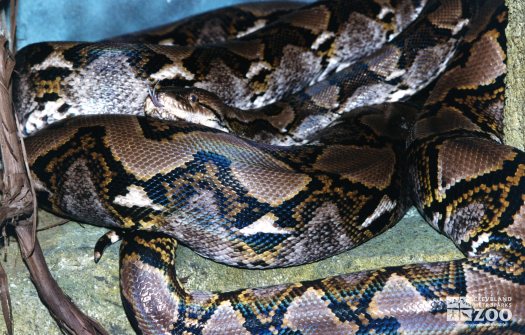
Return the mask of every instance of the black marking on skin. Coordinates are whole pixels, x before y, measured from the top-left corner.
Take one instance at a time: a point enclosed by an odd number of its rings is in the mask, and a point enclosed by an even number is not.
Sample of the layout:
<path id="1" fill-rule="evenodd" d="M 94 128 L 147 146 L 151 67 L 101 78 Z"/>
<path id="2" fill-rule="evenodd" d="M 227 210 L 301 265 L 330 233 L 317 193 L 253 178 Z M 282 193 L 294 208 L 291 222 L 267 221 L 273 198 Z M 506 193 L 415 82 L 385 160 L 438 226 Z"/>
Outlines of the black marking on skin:
<path id="1" fill-rule="evenodd" d="M 191 72 L 201 74 L 201 78 L 196 78 L 199 80 L 205 78 L 211 68 L 209 64 L 216 64 L 221 62 L 230 69 L 231 69 L 233 74 L 241 78 L 246 74 L 251 66 L 252 62 L 232 52 L 227 47 L 226 43 L 222 48 L 219 44 L 212 47 L 204 46 L 195 48 L 192 54 L 182 62 L 184 67 Z"/>
<path id="2" fill-rule="evenodd" d="M 152 232 L 141 231 L 127 233 L 122 242 L 120 249 L 119 265 L 121 270 L 123 269 L 123 261 L 128 259 L 129 257 L 138 255 L 140 258 L 139 262 L 150 266 L 167 275 L 169 279 L 166 283 L 169 291 L 175 294 L 176 289 L 175 258 L 170 257 L 167 263 L 160 253 L 159 249 L 164 251 L 168 255 L 172 256 L 172 250 L 167 246 L 171 246 L 174 250 L 176 247 L 176 242 L 166 235 Z M 136 317 L 134 303 L 127 300 L 121 289 L 121 300 L 127 317 L 132 327 L 138 335 L 143 333 L 139 326 L 139 321 Z M 154 243 L 154 248 L 135 241 L 136 237 L 143 239 L 148 243 Z M 180 299 L 180 306 L 184 307 L 184 300 Z M 134 277 L 138 281 L 145 279 L 139 277 Z M 161 239 L 160 244 L 158 241 L 154 242 L 155 239 Z"/>
<path id="3" fill-rule="evenodd" d="M 46 93 L 41 97 L 36 97 L 35 100 L 36 101 L 40 103 L 41 102 L 57 101 L 60 97 L 57 93 Z M 43 108 L 45 107 L 43 106 L 42 106 Z"/>
<path id="4" fill-rule="evenodd" d="M 272 27 L 273 29 L 264 37 L 262 42 L 265 46 L 263 59 L 274 66 L 278 66 L 283 58 L 283 53 L 286 49 L 286 47 L 296 46 L 302 48 L 307 48 L 314 43 L 318 36 L 308 30 L 295 27 L 291 28 L 287 24 L 282 26 Z"/>
<path id="5" fill-rule="evenodd" d="M 484 185 L 490 186 L 497 185 L 497 181 L 505 180 L 515 174 L 514 162 L 510 161 L 505 161 L 503 169 L 477 176 L 469 180 L 462 180 L 457 182 L 448 189 L 446 199 L 440 202 L 434 199 L 432 207 L 424 207 L 423 210 L 431 222 L 434 213 L 440 213 L 442 216 L 438 223 L 439 230 L 444 233 L 444 227 L 447 211 L 447 207 L 455 200 L 463 197 L 467 190 L 473 190 L 475 186 Z M 444 141 L 455 138 L 468 138 L 464 135 L 446 136 L 440 133 L 440 137 L 430 143 L 425 147 L 418 146 L 420 151 L 424 149 L 425 153 L 411 153 L 411 155 L 422 157 L 430 157 L 428 164 L 428 175 L 435 176 L 429 181 L 431 182 L 430 189 L 436 189 L 445 185 L 438 185 L 438 180 L 434 177 L 438 175 L 438 148 Z M 483 198 L 488 197 L 495 199 L 500 199 L 502 190 L 499 189 L 488 192 L 481 190 L 471 196 L 474 201 L 478 200 L 484 204 Z M 494 211 L 486 212 L 487 218 L 485 223 L 491 222 Z M 424 188 L 423 193 L 428 195 L 428 188 Z M 474 137 L 479 139 L 481 134 Z M 413 161 L 413 158 L 408 159 Z"/>
<path id="6" fill-rule="evenodd" d="M 53 52 L 54 48 L 49 44 L 44 42 L 42 43 L 32 44 L 25 47 L 16 53 L 16 64 L 24 64 L 29 65 L 38 64 L 42 62 Z"/>
<path id="7" fill-rule="evenodd" d="M 228 127 L 232 129 L 235 133 L 247 138 L 252 138 L 257 135 L 266 134 L 264 135 L 269 135 L 273 134 L 273 136 L 280 134 L 277 129 L 266 120 L 261 119 L 257 119 L 253 121 L 247 122 L 242 122 L 236 119 L 229 118 L 227 119 Z"/>
<path id="8" fill-rule="evenodd" d="M 143 73 L 143 77 L 148 77 L 150 74 L 155 73 L 162 69 L 165 65 L 171 64 L 174 62 L 166 56 L 162 54 L 158 53 L 153 53 L 150 55 L 146 56 L 147 58 L 147 62 L 146 62 L 141 66 L 139 67 L 142 69 Z"/>
<path id="9" fill-rule="evenodd" d="M 275 116 L 279 115 L 283 112 L 283 108 L 281 104 L 277 103 L 272 104 L 268 105 L 267 105 L 260 108 L 257 111 L 262 113 L 267 116 Z"/>
<path id="10" fill-rule="evenodd" d="M 59 107 L 57 111 L 61 114 L 63 114 L 67 112 L 70 108 L 71 106 L 69 104 L 65 103 L 63 104 Z M 46 118 L 47 120 L 47 115 Z M 45 119 L 44 121 L 46 121 Z"/>
<path id="11" fill-rule="evenodd" d="M 382 19 L 385 23 L 391 23 L 395 17 L 394 13 L 390 12 L 386 14 Z"/>
<path id="12" fill-rule="evenodd" d="M 330 49 L 335 39 L 335 36 L 331 36 L 333 37 L 328 38 L 319 45 L 317 49 L 317 52 L 322 52 L 320 53 L 328 52 Z M 323 63 L 328 63 L 328 58 L 327 58 L 323 60 L 325 62 Z"/>
<path id="13" fill-rule="evenodd" d="M 86 159 L 89 164 L 90 173 L 89 177 L 95 187 L 100 186 L 106 177 L 102 175 L 104 169 L 98 166 L 98 161 L 90 159 L 90 153 L 94 152 L 102 154 L 106 163 L 111 171 L 116 173 L 122 178 L 113 178 L 109 193 L 120 191 L 125 194 L 127 185 L 135 182 L 133 176 L 126 173 L 120 162 L 116 162 L 104 145 L 102 140 L 104 137 L 105 131 L 104 127 L 93 126 L 78 129 L 75 135 L 71 136 L 66 144 L 41 156 L 32 164 L 31 168 L 41 181 L 46 181 L 45 187 L 52 192 L 52 198 L 48 198 L 47 192 L 39 192 L 38 195 L 39 204 L 45 209 L 53 211 L 53 204 L 59 203 L 58 199 L 63 196 L 64 190 L 61 189 L 62 181 L 62 174 L 56 171 L 67 171 L 69 166 L 82 159 Z M 75 217 L 74 213 L 68 213 L 73 218 L 78 221 L 100 226 L 102 222 L 91 222 L 89 217 Z M 78 145 L 82 143 L 82 139 L 85 141 L 90 141 L 95 147 L 88 150 Z M 47 132 L 61 126 L 61 123 L 56 123 L 43 130 Z M 106 201 L 101 201 L 100 204 L 108 213 L 111 213 Z M 107 194 L 99 187 L 98 187 L 96 196 L 101 199 L 101 194 Z M 60 164 L 56 164 L 56 158 L 64 157 L 68 152 L 68 159 L 60 160 Z M 58 177 L 53 185 L 51 182 L 52 176 Z M 119 221 L 118 218 L 112 217 L 113 220 Z M 54 168 L 48 171 L 49 166 Z M 128 180 L 128 182 L 122 183 L 123 180 Z M 123 192 L 121 188 L 117 189 L 118 186 L 122 186 Z M 54 160 L 54 164 L 50 165 Z"/>
<path id="14" fill-rule="evenodd" d="M 43 80 L 47 80 L 52 81 L 56 79 L 57 77 L 60 78 L 64 78 L 70 75 L 73 71 L 68 69 L 69 68 L 57 67 L 48 67 L 48 68 L 41 70 L 40 70 L 31 76 L 31 77 L 34 81 Z"/>
<path id="15" fill-rule="evenodd" d="M 347 302 L 343 300 L 344 301 L 339 301 L 331 294 L 331 290 L 329 288 L 323 287 L 326 291 L 324 297 L 323 295 L 323 300 L 329 301 L 328 307 L 335 316 L 342 322 L 346 322 L 353 323 L 359 325 L 363 322 L 359 318 L 357 313 L 350 309 Z"/>
<path id="16" fill-rule="evenodd" d="M 258 232 L 252 235 L 240 235 L 239 239 L 246 243 L 256 254 L 261 254 L 267 251 L 272 250 L 291 235 L 287 234 L 283 234 L 265 233 Z"/>
<path id="17" fill-rule="evenodd" d="M 267 76 L 273 73 L 270 69 L 264 68 L 262 68 L 257 74 L 252 77 L 252 81 L 255 82 L 263 84 L 267 81 L 266 80 Z M 256 96 L 252 96 L 250 101 L 253 102 L 255 101 L 257 97 Z"/>
<path id="18" fill-rule="evenodd" d="M 504 115 L 498 114 L 480 114 L 484 111 L 489 111 L 490 104 L 496 101 L 502 101 L 502 106 L 504 99 L 504 92 L 498 92 L 498 95 L 489 100 L 483 99 L 483 97 L 493 95 L 496 91 L 498 87 L 504 87 L 505 78 L 503 76 L 499 76 L 495 81 L 487 85 L 478 85 L 475 89 L 453 88 L 448 91 L 446 98 L 446 102 L 447 106 L 455 107 L 459 110 L 475 124 L 488 134 L 493 134 L 502 140 L 503 138 L 503 126 L 502 122 L 497 122 L 498 119 L 502 119 Z M 474 105 L 467 105 L 464 100 L 469 96 L 469 100 L 474 102 Z M 487 118 L 483 123 L 479 121 L 480 116 Z M 497 127 L 494 130 L 491 126 L 495 121 L 496 120 Z M 497 112 L 503 113 L 503 108 Z"/>
<path id="19" fill-rule="evenodd" d="M 455 266 L 441 267 L 446 273 L 433 274 L 438 278 L 428 278 L 417 276 L 411 276 L 409 272 L 405 274 L 410 280 L 421 295 L 428 300 L 437 300 L 440 298 L 435 293 L 435 291 L 444 292 L 451 296 L 466 296 L 467 292 L 467 285 L 463 269 L 461 265 L 465 260 L 457 260 L 452 263 L 457 265 Z M 451 273 L 450 269 L 454 269 L 453 273 Z"/>
<path id="20" fill-rule="evenodd" d="M 160 121 L 155 119 L 144 117 L 136 117 L 145 139 L 159 141 L 171 138 L 174 134 L 181 133 L 187 134 L 196 131 L 205 131 L 208 133 L 224 133 L 219 130 L 205 127 L 201 125 L 179 121 Z"/>
<path id="21" fill-rule="evenodd" d="M 192 86 L 194 85 L 196 81 L 194 80 L 189 80 L 181 78 L 177 78 L 173 79 L 163 79 L 157 82 L 156 81 L 156 85 L 160 88 L 167 87 L 181 87 Z"/>
<path id="22" fill-rule="evenodd" d="M 99 57 L 96 51 L 89 48 L 90 44 L 88 43 L 79 43 L 68 49 L 63 52 L 63 56 L 65 60 L 72 63 L 74 68 L 80 68 L 84 63 L 88 64 L 95 59 Z"/>
<path id="23" fill-rule="evenodd" d="M 80 151 L 76 155 L 89 157 L 92 153 L 97 153 L 114 176 L 104 190 L 98 190 L 98 196 L 111 200 L 128 193 L 127 187 L 132 184 L 143 188 L 155 204 L 170 205 L 168 210 L 159 212 L 152 209 L 136 206 L 130 207 L 113 204 L 110 207 L 121 215 L 127 217 L 132 217 L 136 223 L 142 220 L 147 222 L 157 215 L 165 216 L 184 207 L 194 194 L 200 190 L 209 190 L 213 192 L 213 196 L 219 205 L 220 214 L 212 224 L 231 225 L 241 229 L 251 224 L 265 213 L 274 212 L 280 219 L 275 223 L 280 227 L 297 227 L 297 222 L 292 219 L 292 211 L 309 196 L 309 192 L 302 192 L 277 208 L 270 208 L 269 204 L 261 203 L 247 194 L 243 186 L 231 179 L 230 161 L 225 157 L 214 153 L 201 150 L 196 152 L 192 161 L 166 174 L 159 174 L 146 181 L 137 180 L 123 169 L 122 164 L 114 159 L 102 140 L 104 136 L 105 129 L 101 127 L 86 127 L 80 129 L 68 144 L 61 147 L 62 152 L 84 141 L 91 143 L 94 147 Z M 230 201 L 217 188 L 214 182 L 206 178 L 197 182 L 197 188 L 189 187 L 176 194 L 169 195 L 164 184 L 168 181 L 190 179 L 197 173 L 206 173 L 206 164 L 212 164 L 218 168 L 218 172 L 215 177 L 219 179 L 220 183 L 233 190 L 238 196 L 237 201 L 249 205 L 246 209 L 236 215 L 233 220 L 227 219 L 228 215 L 226 203 Z M 159 135 L 155 128 L 155 121 L 145 118 L 139 118 L 143 130 L 147 130 L 145 136 L 154 134 L 157 141 L 180 130 L 191 131 L 202 127 L 189 126 L 184 129 L 184 123 L 170 123 L 164 133 Z M 264 253 L 264 248 L 270 248 L 280 243 L 291 235 L 265 234 L 247 238 L 246 242 L 256 250 Z M 339 179 L 335 176 L 329 176 L 333 180 L 329 193 L 340 188 L 347 190 L 352 189 L 362 193 L 365 189 L 362 185 Z M 330 198 L 329 194 L 322 194 L 318 199 L 311 202 L 301 211 L 305 221 L 309 219 L 315 211 L 325 200 Z M 346 198 L 338 202 L 337 207 L 348 208 L 342 212 L 345 221 L 352 203 L 351 199 Z M 323 185 L 314 177 L 314 182 L 309 184 L 309 189 L 319 189 Z M 103 173 L 105 169 L 97 168 L 98 160 L 92 162 L 91 170 Z M 96 185 L 103 184 L 99 179 L 104 177 L 92 175 L 93 180 Z M 375 206 L 364 206 L 363 211 L 371 213 L 375 210 Z M 40 180 L 51 180 L 50 176 L 39 175 Z M 51 153 L 47 154 L 60 157 L 60 153 Z M 66 161 L 72 162 L 75 158 L 70 158 Z M 261 238 L 267 241 L 261 244 Z M 147 126 L 152 126 L 150 132 Z"/>

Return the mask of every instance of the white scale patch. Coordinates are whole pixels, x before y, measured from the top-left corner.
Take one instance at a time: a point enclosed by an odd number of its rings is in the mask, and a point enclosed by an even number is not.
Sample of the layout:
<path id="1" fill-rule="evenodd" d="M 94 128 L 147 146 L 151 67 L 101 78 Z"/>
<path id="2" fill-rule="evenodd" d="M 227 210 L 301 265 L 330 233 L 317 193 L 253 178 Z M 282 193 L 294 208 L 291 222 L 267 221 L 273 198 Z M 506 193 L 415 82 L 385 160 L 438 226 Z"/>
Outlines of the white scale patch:
<path id="1" fill-rule="evenodd" d="M 468 20 L 470 19 L 464 19 L 459 21 L 452 31 L 452 34 L 455 35 L 460 32 L 463 28 L 464 27 L 468 25 L 470 21 Z"/>
<path id="2" fill-rule="evenodd" d="M 270 70 L 272 68 L 271 67 L 267 62 L 261 61 L 260 62 L 256 62 L 251 64 L 250 68 L 247 73 L 246 76 L 246 78 L 251 79 L 255 76 L 259 74 L 261 70 L 266 69 Z"/>
<path id="3" fill-rule="evenodd" d="M 388 81 L 389 81 L 404 75 L 406 72 L 406 70 L 404 69 L 398 69 L 393 71 L 384 79 Z"/>
<path id="4" fill-rule="evenodd" d="M 128 193 L 124 196 L 120 195 L 115 197 L 114 202 L 116 204 L 130 208 L 134 206 L 143 207 L 150 207 L 156 210 L 161 210 L 165 207 L 157 204 L 154 204 L 142 187 L 136 186 L 137 185 L 128 186 Z"/>
<path id="5" fill-rule="evenodd" d="M 390 99 L 388 99 L 388 102 L 395 102 L 399 101 L 405 97 L 413 95 L 416 91 L 417 90 L 405 89 L 406 90 L 401 89 L 390 95 Z"/>
<path id="6" fill-rule="evenodd" d="M 163 67 L 162 69 L 155 73 L 150 76 L 156 81 L 160 81 L 164 79 L 178 78 L 182 78 L 188 80 L 194 80 L 194 74 L 188 71 L 178 64 L 174 63 Z"/>
<path id="7" fill-rule="evenodd" d="M 239 38 L 258 30 L 264 27 L 266 23 L 266 20 L 260 19 L 256 21 L 255 21 L 253 26 L 244 31 L 240 32 L 235 36 L 238 38 Z"/>
<path id="8" fill-rule="evenodd" d="M 243 228 L 238 232 L 245 235 L 254 235 L 258 233 L 286 234 L 290 233 L 287 230 L 280 227 L 274 223 L 279 219 L 272 213 L 268 213 L 254 222 L 250 225 Z"/>
<path id="9" fill-rule="evenodd" d="M 388 99 L 389 96 L 395 88 L 395 87 L 387 83 L 379 83 L 371 85 L 359 87 L 342 105 L 341 112 L 346 112 L 354 109 L 359 107 L 383 103 L 392 100 Z"/>
<path id="10" fill-rule="evenodd" d="M 169 38 L 167 39 L 166 39 L 159 41 L 159 45 L 161 45 L 170 46 L 175 45 L 175 40 L 173 38 Z"/>
<path id="11" fill-rule="evenodd" d="M 120 239 L 120 238 L 116 232 L 112 231 L 109 233 L 108 233 L 107 237 L 109 238 L 111 243 L 115 243 L 119 241 Z"/>
<path id="12" fill-rule="evenodd" d="M 477 253 L 477 248 L 483 244 L 489 241 L 489 238 L 491 234 L 487 233 L 482 233 L 482 234 L 478 236 L 476 241 L 472 242 L 471 247 L 472 250 L 469 252 L 469 256 L 475 256 Z"/>
<path id="13" fill-rule="evenodd" d="M 432 225 L 435 229 L 440 230 L 439 226 L 439 222 L 442 218 L 442 216 L 441 214 L 436 212 L 436 213 L 433 214 L 432 221 Z"/>
<path id="14" fill-rule="evenodd" d="M 397 203 L 396 201 L 392 201 L 389 197 L 385 195 L 381 200 L 378 206 L 375 210 L 370 216 L 366 218 L 362 225 L 363 227 L 367 227 L 371 224 L 379 217 L 383 214 L 392 210 L 396 207 Z"/>
<path id="15" fill-rule="evenodd" d="M 45 108 L 41 111 L 37 110 L 30 114 L 26 122 L 24 131 L 29 135 L 34 132 L 47 126 L 47 125 L 65 118 L 66 116 L 79 114 L 79 111 L 76 109 L 72 109 L 68 110 L 67 114 L 62 114 L 56 111 L 64 104 L 64 100 L 60 98 L 56 101 L 50 101 L 45 104 Z M 44 121 L 44 117 L 48 118 Z"/>
<path id="16" fill-rule="evenodd" d="M 380 13 L 376 16 L 381 20 L 383 20 L 386 16 L 388 14 L 392 13 L 392 9 L 385 6 L 386 7 L 382 7 Z"/>
<path id="17" fill-rule="evenodd" d="M 304 118 L 301 123 L 297 126 L 293 140 L 289 139 L 282 144 L 285 145 L 292 145 L 303 144 L 307 142 L 307 138 L 311 135 L 325 128 L 329 125 L 340 116 L 335 113 L 328 112 L 328 113 L 321 115 L 310 115 Z"/>
<path id="18" fill-rule="evenodd" d="M 335 35 L 333 32 L 324 32 L 318 36 L 311 46 L 312 51 L 313 50 L 317 50 L 321 44 L 322 44 L 327 40 Z"/>

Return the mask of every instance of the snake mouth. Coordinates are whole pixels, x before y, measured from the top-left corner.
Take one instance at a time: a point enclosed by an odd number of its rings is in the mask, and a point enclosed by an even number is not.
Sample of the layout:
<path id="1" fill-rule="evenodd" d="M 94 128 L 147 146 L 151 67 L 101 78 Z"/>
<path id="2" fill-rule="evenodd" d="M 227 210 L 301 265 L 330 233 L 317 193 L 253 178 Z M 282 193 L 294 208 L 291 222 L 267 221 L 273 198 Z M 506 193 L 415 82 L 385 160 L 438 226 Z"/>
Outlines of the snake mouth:
<path id="1" fill-rule="evenodd" d="M 180 121 L 184 121 L 229 132 L 228 128 L 224 126 L 220 113 L 215 113 L 214 107 L 205 102 L 209 101 L 205 98 L 212 95 L 202 90 L 191 88 L 165 87 L 159 89 L 154 88 L 148 88 L 148 94 L 144 106 L 144 115 L 165 120 Z"/>
<path id="2" fill-rule="evenodd" d="M 161 103 L 159 99 L 157 90 L 156 85 L 152 87 L 149 87 L 148 90 L 148 96 L 152 103 L 156 108 L 162 108 L 164 107 L 162 103 Z"/>
<path id="3" fill-rule="evenodd" d="M 199 111 L 189 104 L 184 96 L 178 93 L 174 90 L 164 89 L 159 90 L 155 87 L 151 88 L 148 88 L 148 96 L 146 99 L 144 107 L 144 111 L 146 115 L 157 116 L 167 119 L 186 119 L 192 114 L 198 113 Z"/>

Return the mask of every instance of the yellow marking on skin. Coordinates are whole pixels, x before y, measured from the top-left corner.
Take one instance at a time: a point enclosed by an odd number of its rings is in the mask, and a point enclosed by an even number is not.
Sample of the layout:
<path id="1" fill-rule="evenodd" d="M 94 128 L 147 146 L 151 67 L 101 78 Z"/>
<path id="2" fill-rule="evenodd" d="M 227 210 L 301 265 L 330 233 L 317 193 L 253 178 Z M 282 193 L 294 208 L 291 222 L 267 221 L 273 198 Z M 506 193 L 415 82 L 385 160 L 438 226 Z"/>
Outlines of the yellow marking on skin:
<path id="1" fill-rule="evenodd" d="M 312 191 L 310 195 L 303 201 L 294 208 L 292 216 L 293 219 L 299 222 L 304 222 L 304 218 L 301 214 L 304 212 L 304 208 L 311 202 L 315 202 L 319 194 L 330 194 L 331 190 L 332 183 L 333 183 L 332 179 L 326 176 L 318 176 L 317 179 L 324 185 L 320 189 Z M 355 192 L 353 195 L 358 196 Z"/>
<path id="2" fill-rule="evenodd" d="M 470 56 L 465 65 L 456 67 L 443 74 L 436 84 L 426 104 L 431 104 L 439 102 L 443 100 L 451 89 L 476 89 L 480 86 L 492 84 L 499 77 L 506 73 L 506 67 L 505 63 L 506 55 L 500 44 L 497 40 L 499 36 L 499 32 L 492 30 L 487 32 L 477 41 L 473 45 L 470 50 Z M 480 62 L 480 57 L 488 61 Z M 487 66 L 488 62 L 492 66 Z"/>
<path id="3" fill-rule="evenodd" d="M 147 240 L 139 236 L 134 237 L 135 242 L 145 247 L 154 251 L 159 254 L 160 258 L 165 265 L 171 266 L 175 259 L 175 254 L 177 243 L 175 239 L 160 238 L 150 239 L 152 240 Z"/>
<path id="4" fill-rule="evenodd" d="M 59 96 L 61 91 L 60 87 L 61 79 L 58 75 L 54 80 L 40 80 L 40 81 L 36 83 L 36 97 L 41 98 L 46 94 L 50 94 L 55 93 Z"/>
<path id="5" fill-rule="evenodd" d="M 265 322 L 269 323 L 275 315 L 278 308 L 279 310 L 279 304 L 273 303 L 288 297 L 293 296 L 293 291 L 302 286 L 301 282 L 292 284 L 282 285 L 277 286 L 248 289 L 242 291 L 238 294 L 237 298 L 243 305 L 248 306 L 253 310 L 258 310 L 262 304 L 267 309 L 271 308 L 267 316 L 263 315 L 259 315 L 258 318 L 261 322 Z"/>
<path id="6" fill-rule="evenodd" d="M 520 208 L 518 212 L 513 216 L 513 223 L 507 227 L 503 231 L 510 236 L 522 239 L 522 243 L 525 244 L 524 235 L 525 237 L 525 195 L 522 195 L 522 202 L 524 203 Z"/>

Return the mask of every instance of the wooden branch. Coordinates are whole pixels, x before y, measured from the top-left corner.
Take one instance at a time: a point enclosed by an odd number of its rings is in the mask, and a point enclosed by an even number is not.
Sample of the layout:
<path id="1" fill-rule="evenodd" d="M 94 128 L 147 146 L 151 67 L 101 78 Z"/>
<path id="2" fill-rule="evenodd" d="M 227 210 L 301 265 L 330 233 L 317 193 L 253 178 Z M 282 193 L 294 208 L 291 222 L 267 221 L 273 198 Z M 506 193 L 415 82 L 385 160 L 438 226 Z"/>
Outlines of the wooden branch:
<path id="1" fill-rule="evenodd" d="M 37 239 L 35 243 L 31 256 L 25 259 L 26 264 L 31 274 L 31 279 L 35 286 L 40 297 L 57 323 L 60 328 L 70 334 L 108 334 L 102 326 L 94 320 L 83 314 L 67 295 L 65 295 L 52 276 L 47 266 L 41 249 Z M 16 233 L 20 241 L 29 240 L 32 234 L 32 230 L 30 224 L 25 224 L 17 226 Z"/>
<path id="2" fill-rule="evenodd" d="M 2 194 L 0 213 L 0 224 L 14 224 L 22 255 L 25 263 L 30 272 L 31 278 L 41 299 L 62 330 L 71 334 L 108 334 L 98 323 L 82 313 L 71 300 L 60 288 L 52 276 L 48 268 L 36 236 L 36 201 L 27 163 L 24 145 L 18 135 L 17 122 L 13 113 L 10 86 L 11 76 L 16 62 L 7 48 L 8 41 L 4 35 L 0 33 L 0 148 L 2 155 L 4 171 L 0 181 L 0 190 Z M 12 334 L 12 323 L 6 275 L 2 279 L 0 270 L 0 301 L 3 308 L 3 312 L 9 334 Z M 15 0 L 11 0 L 10 5 L 11 30 L 10 37 L 14 41 L 16 23 L 15 18 L 17 4 Z M 0 22 L 0 26 L 5 27 L 5 22 Z M 14 48 L 14 42 L 9 45 Z"/>

